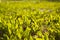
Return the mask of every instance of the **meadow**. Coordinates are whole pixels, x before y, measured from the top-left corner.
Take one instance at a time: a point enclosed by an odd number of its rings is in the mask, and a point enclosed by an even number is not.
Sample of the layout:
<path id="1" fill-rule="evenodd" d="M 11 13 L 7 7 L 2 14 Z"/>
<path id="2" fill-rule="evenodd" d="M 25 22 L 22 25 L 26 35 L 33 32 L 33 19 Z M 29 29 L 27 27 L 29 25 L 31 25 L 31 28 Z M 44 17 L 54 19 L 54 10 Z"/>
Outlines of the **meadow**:
<path id="1" fill-rule="evenodd" d="M 0 40 L 60 40 L 60 3 L 58 2 L 1 2 L 0 5 Z"/>

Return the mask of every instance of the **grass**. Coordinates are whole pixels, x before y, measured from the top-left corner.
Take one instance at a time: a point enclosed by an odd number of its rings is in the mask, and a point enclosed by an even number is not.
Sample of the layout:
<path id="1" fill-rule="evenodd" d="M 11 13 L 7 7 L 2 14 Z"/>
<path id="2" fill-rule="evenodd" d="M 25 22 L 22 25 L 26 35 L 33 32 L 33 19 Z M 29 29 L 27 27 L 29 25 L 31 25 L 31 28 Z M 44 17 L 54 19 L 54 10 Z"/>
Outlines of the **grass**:
<path id="1" fill-rule="evenodd" d="M 41 3 L 37 2 L 3 2 L 1 3 L 0 4 L 0 33 L 1 37 L 0 35 L 0 40 L 59 40 L 60 38 L 60 3 L 58 2 L 39 2 Z"/>

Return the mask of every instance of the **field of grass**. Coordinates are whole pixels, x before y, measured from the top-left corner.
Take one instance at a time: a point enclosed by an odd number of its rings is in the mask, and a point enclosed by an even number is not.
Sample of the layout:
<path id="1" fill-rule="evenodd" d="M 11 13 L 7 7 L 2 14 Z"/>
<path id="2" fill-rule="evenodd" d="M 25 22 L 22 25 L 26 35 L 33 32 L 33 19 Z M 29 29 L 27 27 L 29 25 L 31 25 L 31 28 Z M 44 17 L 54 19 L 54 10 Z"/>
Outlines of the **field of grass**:
<path id="1" fill-rule="evenodd" d="M 0 40 L 60 40 L 60 3 L 58 2 L 4 2 L 0 3 Z"/>

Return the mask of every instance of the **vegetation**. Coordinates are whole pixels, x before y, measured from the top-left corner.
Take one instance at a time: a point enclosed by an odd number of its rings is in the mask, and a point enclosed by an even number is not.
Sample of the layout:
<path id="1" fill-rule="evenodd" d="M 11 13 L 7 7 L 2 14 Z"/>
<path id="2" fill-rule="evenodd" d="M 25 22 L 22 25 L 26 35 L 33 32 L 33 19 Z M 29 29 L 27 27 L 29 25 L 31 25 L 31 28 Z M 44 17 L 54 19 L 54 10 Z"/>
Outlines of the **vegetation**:
<path id="1" fill-rule="evenodd" d="M 26 0 L 27 1 L 60 1 L 60 0 Z M 17 1 L 26 1 L 24 0 L 16 0 Z M 14 2 L 15 0 L 13 0 Z M 12 1 L 12 0 L 11 0 L 11 1 Z"/>
<path id="2" fill-rule="evenodd" d="M 60 40 L 60 3 L 56 2 L 39 2 L 41 3 L 33 2 L 6 2 L 8 3 L 4 2 L 6 3 L 0 3 L 0 40 Z"/>

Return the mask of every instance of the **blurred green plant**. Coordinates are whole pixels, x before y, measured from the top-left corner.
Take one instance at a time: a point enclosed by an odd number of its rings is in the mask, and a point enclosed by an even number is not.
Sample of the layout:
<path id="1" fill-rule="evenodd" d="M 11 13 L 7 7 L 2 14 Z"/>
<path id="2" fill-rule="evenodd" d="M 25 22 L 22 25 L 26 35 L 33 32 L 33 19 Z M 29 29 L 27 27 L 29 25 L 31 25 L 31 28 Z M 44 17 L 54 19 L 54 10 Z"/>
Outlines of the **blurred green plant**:
<path id="1" fill-rule="evenodd" d="M 14 3 L 11 2 L 9 3 L 0 3 L 0 40 L 59 40 L 60 38 L 60 9 L 59 4 L 60 6 L 59 2 L 58 5 L 55 3 L 44 3 L 46 4 L 41 3 L 37 4 L 33 3 L 27 3 L 29 2 L 25 3 L 27 2 L 22 3 L 16 2 L 17 3 L 13 2 Z M 46 6 L 47 7 L 44 6 L 45 4 Z M 39 5 L 41 6 L 38 6 Z"/>

